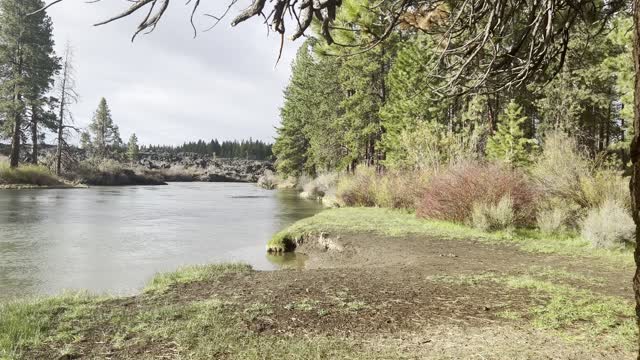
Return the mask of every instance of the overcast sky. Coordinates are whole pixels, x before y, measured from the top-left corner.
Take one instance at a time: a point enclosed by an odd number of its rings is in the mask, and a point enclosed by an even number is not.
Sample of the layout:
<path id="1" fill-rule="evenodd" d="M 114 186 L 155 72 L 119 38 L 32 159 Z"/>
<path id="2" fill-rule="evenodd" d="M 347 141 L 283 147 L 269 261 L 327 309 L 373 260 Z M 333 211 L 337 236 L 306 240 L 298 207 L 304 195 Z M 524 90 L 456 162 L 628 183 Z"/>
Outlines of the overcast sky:
<path id="1" fill-rule="evenodd" d="M 282 59 L 275 68 L 280 39 L 272 32 L 268 38 L 266 28 L 257 17 L 232 29 L 229 24 L 231 16 L 209 32 L 200 32 L 195 39 L 188 20 L 190 9 L 184 5 L 185 1 L 173 1 L 157 29 L 149 35 L 141 35 L 132 43 L 130 39 L 142 14 L 100 27 L 91 25 L 127 7 L 126 0 L 107 0 L 94 4 L 87 4 L 79 0 L 67 0 L 50 9 L 49 13 L 53 20 L 57 52 L 62 55 L 65 43 L 69 41 L 74 47 L 77 89 L 81 97 L 79 103 L 72 108 L 78 127 L 87 125 L 101 97 L 105 97 L 110 105 L 114 121 L 118 124 L 124 141 L 135 131 L 142 144 L 180 144 L 187 140 L 218 138 L 229 139 L 253 138 L 272 141 L 282 100 L 282 93 L 290 74 L 290 64 L 301 41 L 294 42 L 286 41 Z M 220 13 L 224 7 L 224 1 L 205 1 L 201 12 Z M 204 29 L 212 22 L 202 15 L 196 17 L 198 27 Z M 240 11 L 245 2 L 231 11 L 230 16 Z M 219 8 L 206 8 L 215 4 Z"/>

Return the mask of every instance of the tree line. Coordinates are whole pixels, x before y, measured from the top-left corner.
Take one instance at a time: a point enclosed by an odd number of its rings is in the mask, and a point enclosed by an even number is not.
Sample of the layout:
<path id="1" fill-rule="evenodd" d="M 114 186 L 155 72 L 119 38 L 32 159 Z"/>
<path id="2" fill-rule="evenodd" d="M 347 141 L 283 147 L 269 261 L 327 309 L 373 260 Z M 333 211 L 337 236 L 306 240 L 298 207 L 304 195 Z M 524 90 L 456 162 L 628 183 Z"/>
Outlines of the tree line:
<path id="1" fill-rule="evenodd" d="M 633 78 L 631 17 L 623 12 L 604 21 L 601 31 L 577 31 L 570 39 L 562 70 L 557 74 L 550 70 L 526 84 L 496 90 L 488 84 L 476 91 L 443 98 L 437 91 L 444 89 L 455 74 L 439 77 L 433 76 L 442 48 L 435 37 L 417 27 L 398 27 L 385 37 L 386 28 L 376 27 L 376 16 L 367 16 L 366 2 L 359 0 L 346 0 L 336 15 L 332 40 L 345 46 L 330 46 L 322 39 L 321 28 L 314 27 L 315 35 L 308 39 L 299 50 L 292 66 L 292 73 L 281 112 L 281 123 L 273 150 L 276 157 L 278 170 L 285 175 L 315 174 L 335 170 L 351 170 L 361 164 L 380 167 L 403 168 L 420 168 L 455 157 L 484 157 L 504 150 L 488 145 L 490 138 L 503 126 L 522 133 L 522 152 L 535 152 L 545 133 L 552 129 L 560 129 L 572 135 L 594 157 L 603 152 L 618 154 L 626 164 L 633 120 Z M 363 43 L 370 43 L 385 38 L 377 46 L 367 51 L 353 54 L 353 47 Z M 501 123 L 501 118 L 514 120 L 518 113 L 522 118 L 518 125 Z M 372 33 L 357 29 L 378 30 Z"/>
<path id="2" fill-rule="evenodd" d="M 142 151 L 157 152 L 180 153 L 196 153 L 201 155 L 214 156 L 222 158 L 242 158 L 258 160 L 270 160 L 272 157 L 272 145 L 263 141 L 250 139 L 248 140 L 229 140 L 221 141 L 214 139 L 208 141 L 202 140 L 187 142 L 179 146 L 163 145 L 151 145 L 142 147 Z"/>

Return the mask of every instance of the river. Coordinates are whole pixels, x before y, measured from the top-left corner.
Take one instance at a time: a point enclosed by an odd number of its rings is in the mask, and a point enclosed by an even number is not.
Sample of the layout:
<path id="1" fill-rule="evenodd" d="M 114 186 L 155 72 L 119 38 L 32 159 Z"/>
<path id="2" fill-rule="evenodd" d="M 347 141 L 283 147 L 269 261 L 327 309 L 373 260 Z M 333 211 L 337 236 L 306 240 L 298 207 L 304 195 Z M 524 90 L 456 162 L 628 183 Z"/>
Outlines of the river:
<path id="1" fill-rule="evenodd" d="M 58 293 L 64 290 L 85 289 L 95 293 L 130 294 L 139 291 L 154 274 L 164 271 L 171 271 L 183 265 L 223 262 L 246 262 L 261 270 L 276 269 L 283 260 L 270 258 L 265 254 L 265 244 L 274 233 L 295 221 L 313 215 L 321 209 L 317 202 L 299 199 L 294 192 L 270 191 L 261 189 L 252 184 L 228 183 L 172 183 L 166 186 L 114 187 L 97 187 L 86 189 L 36 190 L 0 190 L 0 299 Z"/>

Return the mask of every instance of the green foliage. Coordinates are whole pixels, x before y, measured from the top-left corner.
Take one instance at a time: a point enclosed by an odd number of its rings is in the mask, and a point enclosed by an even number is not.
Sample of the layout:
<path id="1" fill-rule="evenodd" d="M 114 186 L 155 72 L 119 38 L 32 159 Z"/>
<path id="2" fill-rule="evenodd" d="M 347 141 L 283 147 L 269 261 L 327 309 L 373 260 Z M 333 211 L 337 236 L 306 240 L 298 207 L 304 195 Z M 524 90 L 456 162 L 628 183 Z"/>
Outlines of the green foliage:
<path id="1" fill-rule="evenodd" d="M 202 140 L 186 142 L 179 146 L 163 145 L 150 145 L 141 147 L 143 150 L 152 152 L 183 153 L 187 152 L 224 158 L 245 158 L 255 160 L 269 160 L 272 156 L 272 146 L 260 140 L 254 140 L 250 138 L 247 140 L 229 140 L 221 141 L 214 139 L 207 141 Z"/>
<path id="2" fill-rule="evenodd" d="M 92 145 L 92 150 L 96 156 L 105 158 L 114 156 L 122 145 L 122 141 L 120 137 L 118 126 L 113 121 L 110 110 L 105 98 L 102 98 L 94 115 L 89 127 L 91 138 L 90 144 Z"/>
<path id="3" fill-rule="evenodd" d="M 535 149 L 535 141 L 525 138 L 522 126 L 527 119 L 522 113 L 523 109 L 513 99 L 507 106 L 504 113 L 499 119 L 498 128 L 494 135 L 489 140 L 487 146 L 487 155 L 489 159 L 498 160 L 515 167 L 527 165 L 530 161 L 532 149 Z"/>
<path id="4" fill-rule="evenodd" d="M 137 161 L 139 157 L 140 149 L 138 143 L 138 139 L 135 133 L 133 133 L 130 138 L 128 142 L 127 149 L 127 156 L 129 160 L 133 162 Z"/>
<path id="5" fill-rule="evenodd" d="M 26 120 L 30 111 L 32 122 L 29 127 L 36 145 L 39 140 L 38 126 L 39 118 L 49 117 L 50 113 L 49 109 L 51 104 L 45 96 L 51 88 L 53 82 L 52 78 L 59 67 L 59 60 L 54 53 L 53 28 L 51 20 L 45 11 L 35 12 L 45 5 L 42 0 L 0 0 L 0 120 L 0 128 L 3 137 L 10 137 L 15 150 L 11 154 L 11 165 L 16 167 L 20 159 L 20 151 L 22 139 L 26 136 Z"/>

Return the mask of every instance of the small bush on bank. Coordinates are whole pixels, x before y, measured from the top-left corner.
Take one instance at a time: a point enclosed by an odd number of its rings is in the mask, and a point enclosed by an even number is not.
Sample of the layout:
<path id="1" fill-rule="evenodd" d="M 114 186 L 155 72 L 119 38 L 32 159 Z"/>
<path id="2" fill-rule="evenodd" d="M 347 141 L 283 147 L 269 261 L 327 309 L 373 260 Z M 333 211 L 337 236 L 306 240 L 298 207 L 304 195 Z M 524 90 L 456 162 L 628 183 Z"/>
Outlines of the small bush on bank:
<path id="1" fill-rule="evenodd" d="M 472 220 L 473 208 L 475 204 L 497 205 L 504 196 L 510 196 L 514 215 L 514 225 L 523 226 L 529 226 L 535 222 L 536 204 L 538 197 L 538 191 L 524 173 L 510 168 L 494 164 L 467 163 L 455 166 L 434 176 L 427 185 L 419 202 L 417 210 L 418 215 L 425 218 L 466 223 Z"/>
<path id="2" fill-rule="evenodd" d="M 278 187 L 278 178 L 273 171 L 270 170 L 266 170 L 259 178 L 257 184 L 260 187 L 268 190 L 272 190 Z"/>
<path id="3" fill-rule="evenodd" d="M 405 172 L 401 171 L 390 171 L 380 175 L 374 168 L 370 167 L 361 166 L 352 174 L 343 176 L 339 181 L 337 187 L 336 196 L 339 202 L 347 206 L 372 207 L 382 207 L 400 209 L 415 209 L 416 205 L 416 199 L 418 199 L 425 185 L 426 180 L 428 176 L 425 172 L 409 171 Z"/>
<path id="4" fill-rule="evenodd" d="M 303 192 L 301 193 L 301 197 L 309 199 L 320 199 L 335 189 L 339 177 L 337 173 L 326 173 L 318 176 L 318 177 L 303 185 Z"/>
<path id="5" fill-rule="evenodd" d="M 569 222 L 570 214 L 566 208 L 558 207 L 538 211 L 536 220 L 538 229 L 545 235 L 550 235 L 559 234 L 567 231 Z"/>
<path id="6" fill-rule="evenodd" d="M 582 223 L 581 233 L 583 238 L 589 241 L 595 248 L 619 248 L 635 242 L 635 225 L 632 218 L 624 206 L 613 200 L 606 200 L 600 207 L 591 209 Z"/>
<path id="7" fill-rule="evenodd" d="M 496 204 L 478 203 L 474 204 L 472 214 L 472 225 L 476 228 L 485 231 L 513 230 L 515 223 L 515 216 L 513 208 L 513 202 L 510 196 L 506 195 Z"/>
<path id="8" fill-rule="evenodd" d="M 34 165 L 22 165 L 16 168 L 12 168 L 6 163 L 0 163 L 0 184 L 7 185 L 11 185 L 15 184 L 20 185 L 51 186 L 61 185 L 64 183 L 50 172 L 46 167 Z"/>
<path id="9" fill-rule="evenodd" d="M 357 168 L 353 174 L 347 175 L 340 179 L 337 185 L 336 195 L 344 205 L 348 206 L 371 207 L 376 206 L 375 182 L 378 176 L 373 168 L 362 166 Z"/>

